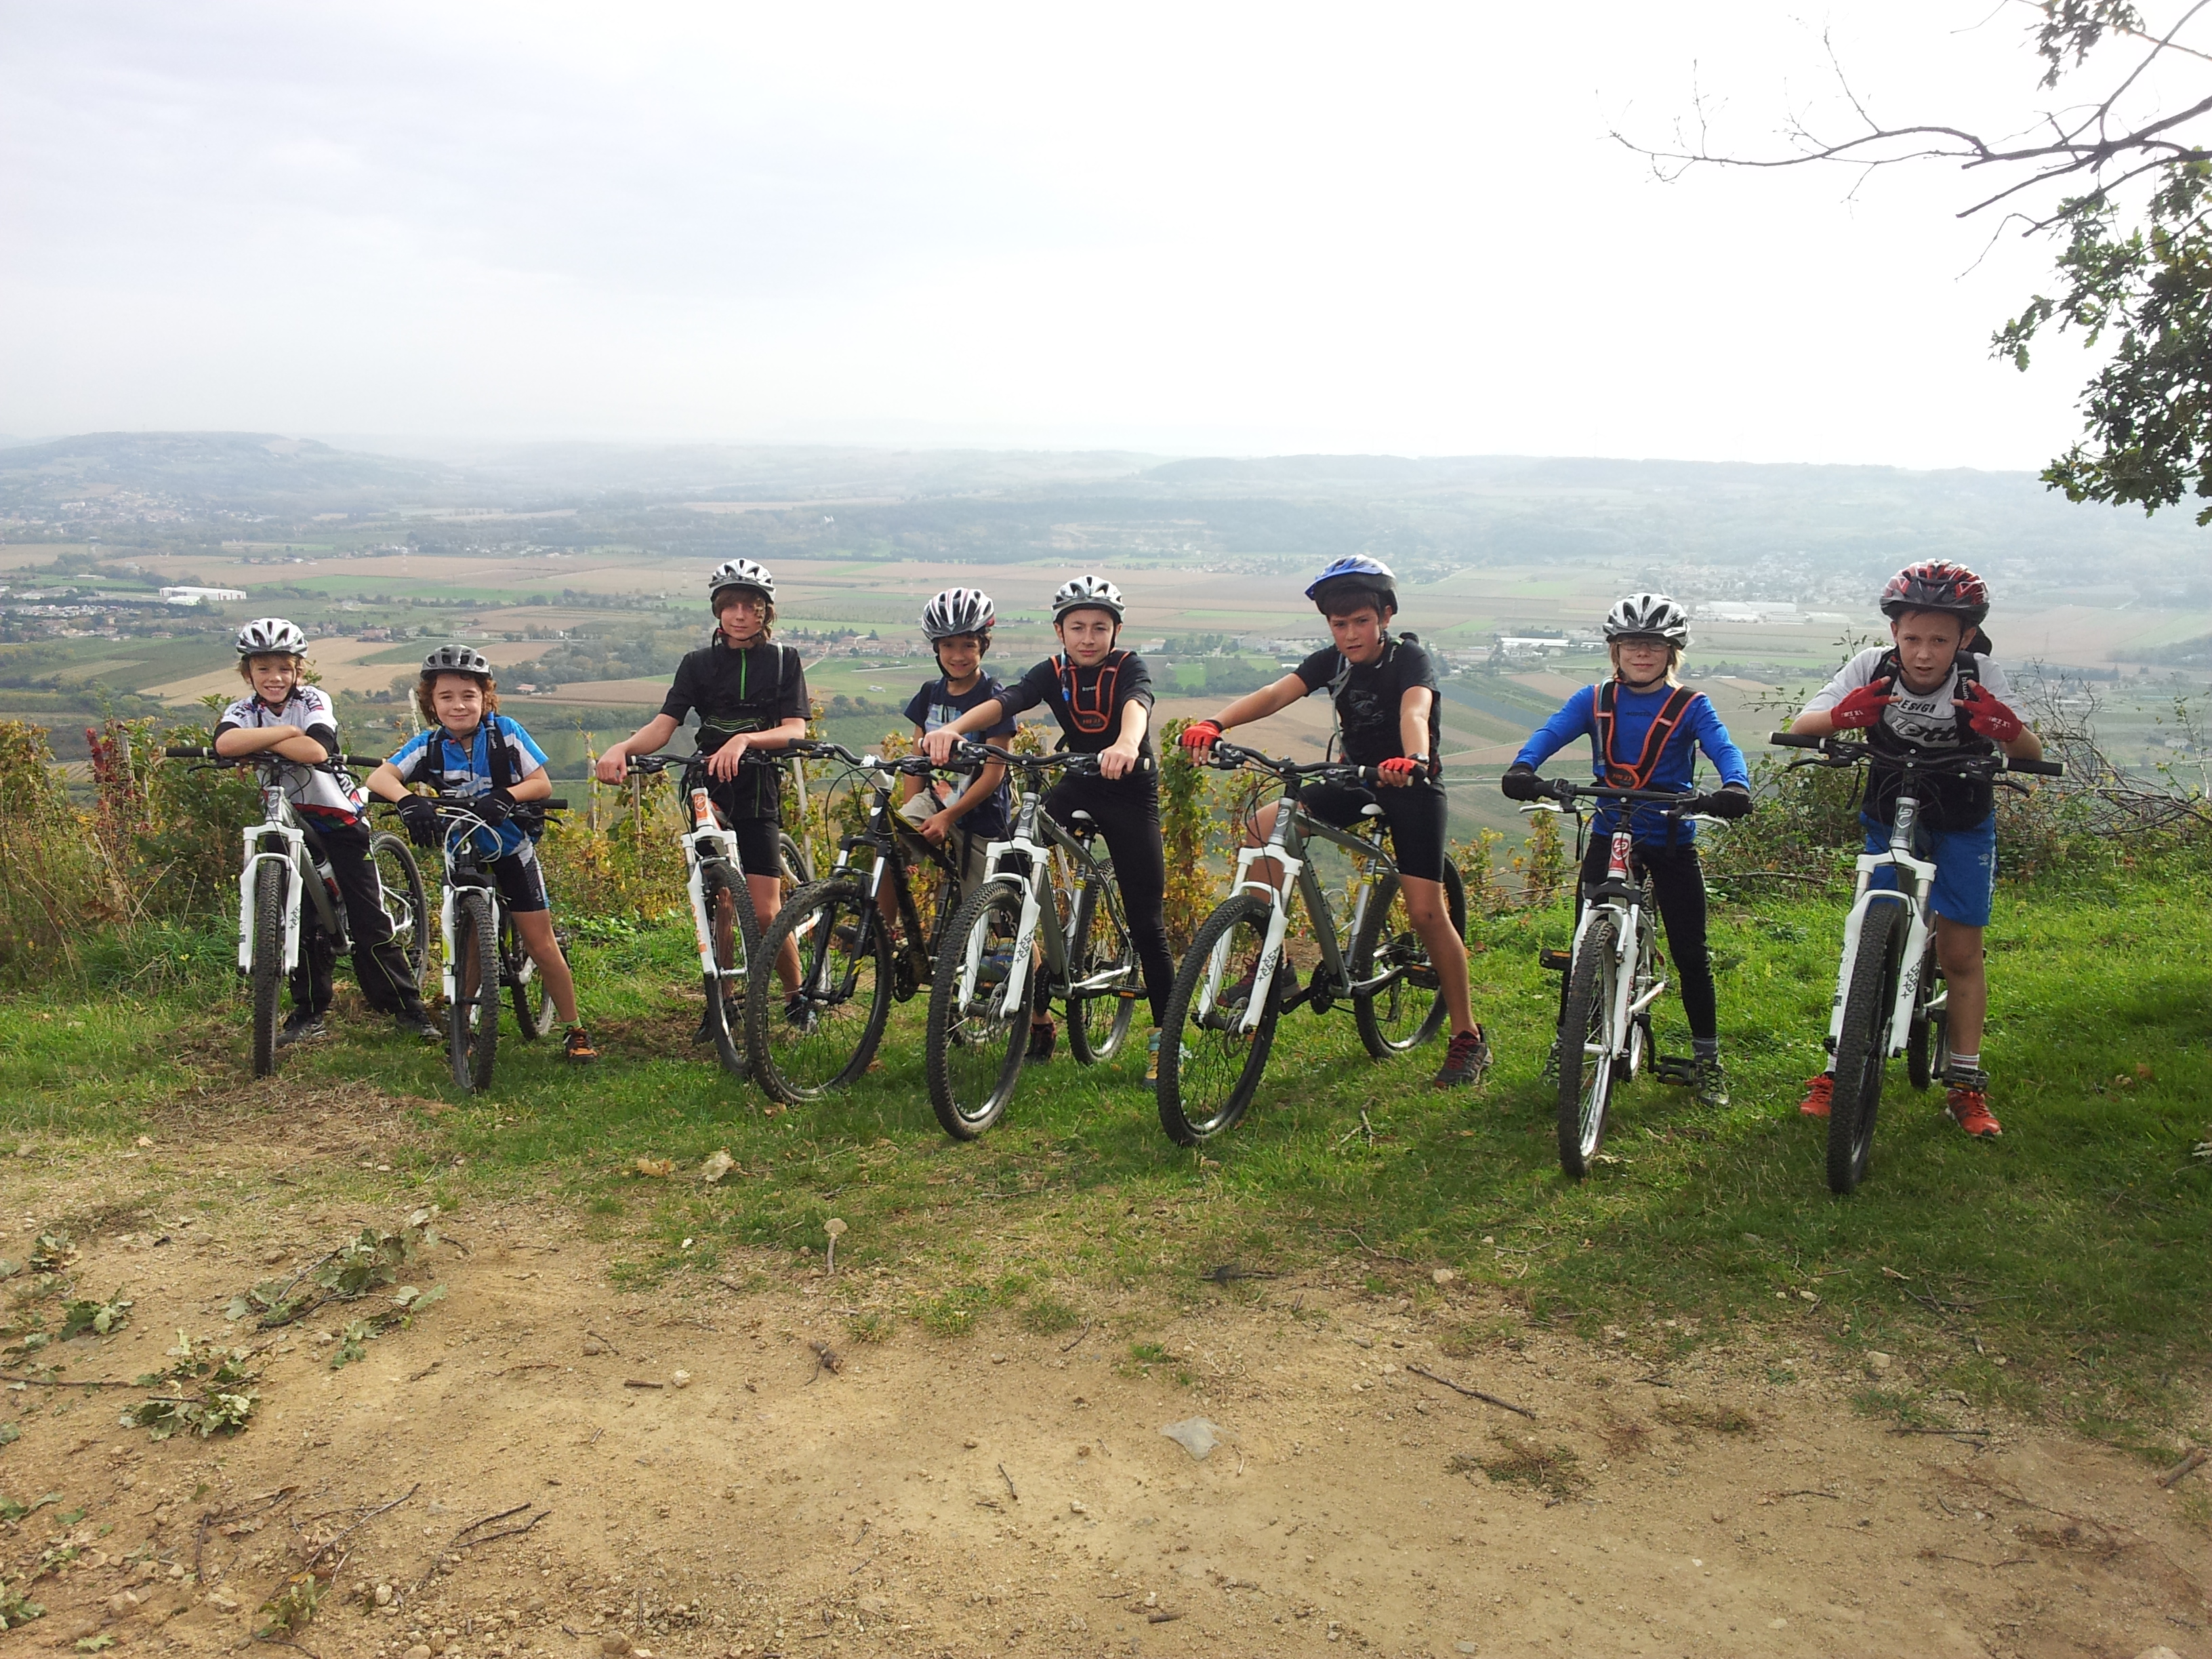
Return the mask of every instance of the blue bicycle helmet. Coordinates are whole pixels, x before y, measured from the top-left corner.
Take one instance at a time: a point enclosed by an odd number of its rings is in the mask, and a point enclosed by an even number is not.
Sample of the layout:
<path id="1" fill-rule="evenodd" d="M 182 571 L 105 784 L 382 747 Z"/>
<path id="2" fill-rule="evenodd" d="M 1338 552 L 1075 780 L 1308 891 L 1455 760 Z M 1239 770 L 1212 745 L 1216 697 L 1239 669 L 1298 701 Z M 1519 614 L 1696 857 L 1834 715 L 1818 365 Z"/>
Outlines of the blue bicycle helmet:
<path id="1" fill-rule="evenodd" d="M 1354 554 L 1333 560 L 1305 591 L 1305 596 L 1325 612 L 1328 598 L 1347 588 L 1376 592 L 1384 605 L 1394 611 L 1396 608 L 1395 573 L 1384 563 L 1368 556 Z"/>

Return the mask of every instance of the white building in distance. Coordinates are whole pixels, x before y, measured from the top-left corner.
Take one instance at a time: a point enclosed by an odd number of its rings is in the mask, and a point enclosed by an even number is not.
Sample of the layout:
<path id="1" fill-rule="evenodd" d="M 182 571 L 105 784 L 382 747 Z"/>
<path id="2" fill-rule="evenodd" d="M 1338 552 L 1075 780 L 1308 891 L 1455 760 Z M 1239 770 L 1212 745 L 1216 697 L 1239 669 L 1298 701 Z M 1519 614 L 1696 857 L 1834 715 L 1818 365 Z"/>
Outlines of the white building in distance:
<path id="1" fill-rule="evenodd" d="M 173 605 L 192 606 L 205 603 L 241 602 L 248 597 L 245 591 L 231 588 L 197 586 L 164 586 L 160 589 L 160 596 L 163 602 Z"/>

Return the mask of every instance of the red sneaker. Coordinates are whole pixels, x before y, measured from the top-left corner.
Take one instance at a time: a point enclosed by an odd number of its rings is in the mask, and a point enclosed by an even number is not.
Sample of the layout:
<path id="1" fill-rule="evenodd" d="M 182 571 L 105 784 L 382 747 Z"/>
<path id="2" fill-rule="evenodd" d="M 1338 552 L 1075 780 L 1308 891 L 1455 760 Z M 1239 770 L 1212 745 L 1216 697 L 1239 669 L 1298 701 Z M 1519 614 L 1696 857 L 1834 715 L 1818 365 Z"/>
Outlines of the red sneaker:
<path id="1" fill-rule="evenodd" d="M 1977 1087 L 1953 1086 L 1948 1090 L 1946 1110 L 1968 1135 L 1978 1138 L 1996 1138 L 2002 1133 L 2001 1127 L 1989 1109 L 1984 1090 Z"/>
<path id="2" fill-rule="evenodd" d="M 1799 1108 L 1801 1114 L 1810 1117 L 1825 1119 L 1830 1115 L 1832 1085 L 1832 1075 L 1824 1072 L 1808 1082 L 1806 1095 Z"/>

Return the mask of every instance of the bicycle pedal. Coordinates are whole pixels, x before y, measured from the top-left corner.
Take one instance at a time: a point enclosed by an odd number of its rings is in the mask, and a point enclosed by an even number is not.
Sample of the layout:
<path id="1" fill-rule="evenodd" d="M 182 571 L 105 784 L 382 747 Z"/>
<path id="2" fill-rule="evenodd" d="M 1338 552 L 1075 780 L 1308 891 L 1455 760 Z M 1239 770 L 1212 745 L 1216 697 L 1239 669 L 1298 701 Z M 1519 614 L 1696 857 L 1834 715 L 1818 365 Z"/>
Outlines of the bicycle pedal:
<path id="1" fill-rule="evenodd" d="M 1565 973 L 1571 967 L 1571 952 L 1565 950 L 1539 949 L 1539 968 L 1547 971 Z"/>
<path id="2" fill-rule="evenodd" d="M 1652 1073 L 1662 1082 L 1683 1086 L 1692 1086 L 1697 1080 L 1697 1070 L 1694 1060 L 1676 1056 L 1658 1056 L 1652 1063 Z"/>

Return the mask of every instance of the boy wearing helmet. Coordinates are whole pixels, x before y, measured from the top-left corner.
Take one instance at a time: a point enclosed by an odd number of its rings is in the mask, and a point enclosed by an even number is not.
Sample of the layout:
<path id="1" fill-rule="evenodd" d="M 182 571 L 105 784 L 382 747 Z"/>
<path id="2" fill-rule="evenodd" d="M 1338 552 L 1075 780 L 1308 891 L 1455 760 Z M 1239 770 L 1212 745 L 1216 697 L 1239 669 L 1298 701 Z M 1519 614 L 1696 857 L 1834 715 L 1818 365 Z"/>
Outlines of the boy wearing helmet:
<path id="1" fill-rule="evenodd" d="M 1979 627 L 1990 609 L 1987 587 L 1972 570 L 1948 561 L 1928 561 L 1906 568 L 1887 583 L 1879 604 L 1890 624 L 1892 647 L 1869 647 L 1853 657 L 1792 722 L 1791 731 L 1811 737 L 1863 729 L 1875 756 L 1861 807 L 1868 853 L 1887 849 L 1902 775 L 1879 763 L 1882 754 L 1988 752 L 1994 749 L 2014 759 L 2040 759 L 2040 739 L 2003 701 L 2010 690 Z M 1940 776 L 1923 781 L 1920 823 L 1936 874 L 1931 896 L 1936 955 L 1948 986 L 1948 1030 L 1952 1054 L 1947 1079 L 1947 1111 L 1966 1133 L 1977 1138 L 1996 1138 L 2002 1128 L 1990 1109 L 1979 1052 L 1987 1003 L 1982 935 L 1990 916 L 1996 860 L 1993 785 L 1986 780 Z M 1820 1118 L 1829 1115 L 1832 1073 L 1825 1071 L 1810 1081 L 1800 1111 Z M 1873 878 L 1878 886 L 1894 885 L 1895 871 L 1883 870 Z"/>
<path id="2" fill-rule="evenodd" d="M 1003 698 L 1004 687 L 981 669 L 996 615 L 990 596 L 974 588 L 955 587 L 936 595 L 925 608 L 921 623 L 941 673 L 921 687 L 904 709 L 919 750 L 930 732 L 950 725 L 984 702 Z M 933 848 L 951 848 L 962 870 L 963 890 L 970 891 L 981 882 L 987 844 L 1007 833 L 1011 800 L 1004 764 L 992 762 L 975 769 L 950 802 L 943 799 L 934 782 L 911 776 L 905 778 L 899 816 Z M 1002 744 L 1015 734 L 1015 720 L 1009 715 L 979 733 L 986 740 Z M 886 916 L 895 921 L 895 904 L 888 890 L 882 896 Z"/>
<path id="3" fill-rule="evenodd" d="M 1174 975 L 1163 916 L 1165 873 L 1156 772 L 1150 768 L 1149 718 L 1154 698 L 1148 669 L 1140 656 L 1116 646 L 1126 609 L 1119 588 L 1103 578 L 1085 574 L 1063 583 L 1053 598 L 1054 622 L 1063 651 L 1035 665 L 1016 684 L 927 734 L 922 746 L 933 762 L 944 764 L 958 738 L 991 731 L 1042 702 L 1061 726 L 1063 749 L 1098 757 L 1099 775 L 1060 777 L 1044 796 L 1044 809 L 1063 824 L 1078 809 L 1089 814 L 1106 839 L 1155 1024 L 1147 1081 L 1157 1081 L 1158 1028 Z M 1038 1060 L 1050 1054 L 1055 1027 L 1041 1006 L 1033 1016 L 1029 1056 Z"/>
<path id="4" fill-rule="evenodd" d="M 1366 804 L 1379 804 L 1388 826 L 1407 915 L 1436 969 L 1453 1030 L 1435 1087 L 1477 1085 L 1491 1060 L 1485 1032 L 1473 1017 L 1464 941 L 1453 928 L 1443 885 L 1448 807 L 1438 777 L 1441 730 L 1435 669 L 1425 650 L 1412 637 L 1393 639 L 1388 629 L 1396 611 L 1394 574 L 1386 564 L 1365 556 L 1352 556 L 1331 562 L 1305 592 L 1328 622 L 1334 641 L 1274 684 L 1237 699 L 1213 719 L 1187 726 L 1181 742 L 1202 763 L 1225 730 L 1267 717 L 1324 688 L 1333 697 L 1346 762 L 1378 769 L 1381 791 L 1324 784 L 1302 792 L 1301 803 L 1313 816 L 1340 827 L 1355 823 Z M 1247 830 L 1248 846 L 1263 845 L 1274 823 L 1275 804 L 1257 812 Z"/>
<path id="5" fill-rule="evenodd" d="M 699 716 L 697 750 L 704 756 L 713 802 L 733 836 L 756 915 L 766 921 L 781 909 L 781 767 L 741 764 L 750 751 L 771 754 L 806 736 L 810 704 L 801 659 L 795 650 L 772 642 L 775 580 L 766 568 L 747 558 L 720 565 L 708 577 L 708 601 L 717 628 L 708 647 L 688 653 L 679 664 L 660 712 L 625 741 L 612 745 L 601 755 L 595 774 L 603 783 L 622 783 L 629 754 L 657 752 L 694 711 Z M 776 964 L 792 1018 L 805 1018 L 806 1003 L 795 994 L 799 978 L 796 945 L 787 940 Z M 710 1023 L 703 1017 L 696 1042 L 711 1041 Z"/>
<path id="6" fill-rule="evenodd" d="M 572 974 L 553 928 L 547 889 L 531 836 L 517 818 L 519 809 L 552 795 L 552 784 L 544 753 L 519 723 L 498 713 L 495 684 L 488 659 L 471 647 L 448 644 L 426 656 L 413 693 L 414 706 L 425 726 L 371 775 L 368 787 L 380 798 L 397 804 L 410 839 L 418 848 L 440 848 L 453 825 L 410 786 L 422 783 L 435 793 L 466 797 L 486 827 L 468 833 L 489 842 L 483 850 L 495 855 L 490 872 L 517 934 L 539 971 L 557 1016 L 567 1027 L 563 1056 L 571 1062 L 589 1063 L 599 1057 L 580 1021 Z"/>
<path id="7" fill-rule="evenodd" d="M 402 1030 L 434 1040 L 441 1035 L 425 1013 L 411 966 L 392 938 L 370 855 L 365 794 L 346 773 L 328 764 L 340 750 L 332 700 L 319 688 L 304 683 L 306 635 L 288 619 L 271 617 L 248 622 L 235 636 L 239 672 L 250 691 L 223 710 L 211 742 L 217 754 L 232 758 L 271 751 L 291 764 L 283 769 L 283 787 L 307 832 L 327 860 L 345 904 L 356 978 L 370 1006 L 396 1018 Z M 325 1034 L 324 1018 L 332 1000 L 335 942 L 322 934 L 313 905 L 301 905 L 300 960 L 291 976 L 292 1008 L 276 1039 L 281 1047 Z"/>
<path id="8" fill-rule="evenodd" d="M 1697 809 L 1723 818 L 1741 817 L 1752 806 L 1747 764 L 1709 699 L 1676 685 L 1673 674 L 1689 639 L 1686 613 L 1665 594 L 1636 593 L 1617 603 L 1604 623 L 1613 673 L 1606 682 L 1577 691 L 1524 745 L 1501 781 L 1502 793 L 1520 802 L 1537 799 L 1541 791 L 1535 768 L 1577 738 L 1589 738 L 1597 781 L 1619 787 L 1687 790 L 1693 780 L 1699 748 L 1721 774 L 1722 787 L 1697 799 Z M 1634 867 L 1650 876 L 1692 1040 L 1696 1097 L 1704 1105 L 1723 1108 L 1730 1100 L 1718 1052 L 1717 995 L 1707 945 L 1707 901 L 1692 825 L 1668 817 L 1660 805 L 1637 806 L 1631 818 Z M 1605 879 L 1618 808 L 1609 802 L 1599 808 L 1577 885 L 1577 917 L 1583 889 Z"/>

